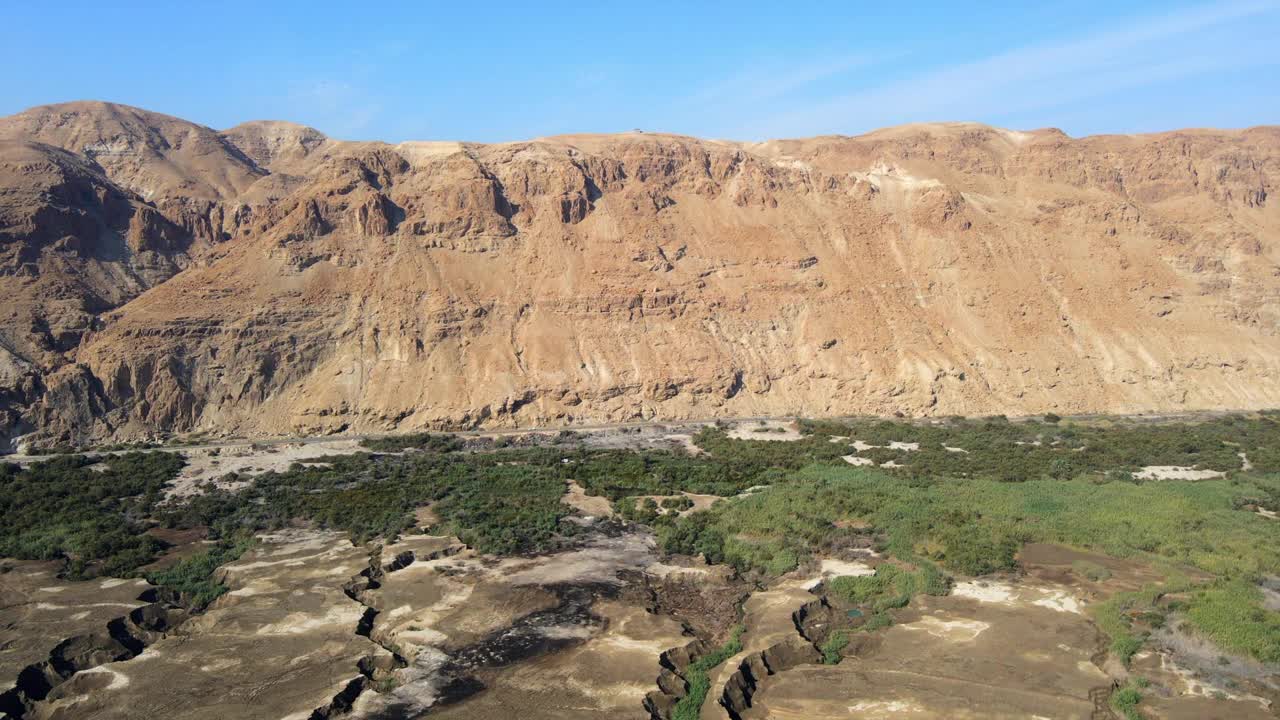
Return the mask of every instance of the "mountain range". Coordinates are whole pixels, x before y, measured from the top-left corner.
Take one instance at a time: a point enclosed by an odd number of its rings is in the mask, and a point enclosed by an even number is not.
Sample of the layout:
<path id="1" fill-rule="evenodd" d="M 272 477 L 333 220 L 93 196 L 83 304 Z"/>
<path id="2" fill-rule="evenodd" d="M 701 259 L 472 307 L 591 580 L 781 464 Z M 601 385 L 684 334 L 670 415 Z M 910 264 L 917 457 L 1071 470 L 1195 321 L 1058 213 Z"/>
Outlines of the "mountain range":
<path id="1" fill-rule="evenodd" d="M 647 132 L 561 136 L 509 143 L 340 141 L 300 124 L 262 120 L 219 131 L 170 116 L 110 103 L 76 102 L 38 107 L 0 120 L 0 440 L 87 443 L 200 432 L 254 436 L 776 415 L 1123 413 L 1280 407 L 1280 209 L 1272 195 L 1280 170 L 1280 126 L 1072 138 L 1054 129 L 1021 132 L 965 123 L 907 125 L 860 135 L 738 143 Z"/>

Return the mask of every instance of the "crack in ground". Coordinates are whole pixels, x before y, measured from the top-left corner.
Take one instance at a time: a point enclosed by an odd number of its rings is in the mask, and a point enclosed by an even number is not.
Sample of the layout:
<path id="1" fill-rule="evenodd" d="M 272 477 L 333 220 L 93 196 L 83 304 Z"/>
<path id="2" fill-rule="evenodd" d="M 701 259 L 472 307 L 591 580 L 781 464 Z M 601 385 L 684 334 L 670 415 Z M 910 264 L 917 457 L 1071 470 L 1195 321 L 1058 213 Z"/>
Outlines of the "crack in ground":
<path id="1" fill-rule="evenodd" d="M 142 593 L 137 599 L 148 604 L 134 609 L 125 615 L 108 620 L 103 631 L 74 636 L 64 639 L 51 650 L 47 659 L 27 666 L 19 672 L 12 688 L 0 695 L 0 716 L 24 720 L 57 688 L 79 673 L 108 663 L 129 660 L 138 656 L 150 645 L 161 639 L 192 616 L 190 599 L 166 589 L 153 586 Z"/>
<path id="2" fill-rule="evenodd" d="M 405 568 L 420 560 L 412 549 L 399 553 L 387 563 L 382 562 L 382 547 L 378 546 L 370 554 L 368 566 L 342 586 L 343 592 L 351 600 L 363 606 L 364 610 L 354 630 L 356 635 L 365 637 L 388 653 L 389 660 L 369 654 L 357 663 L 358 676 L 350 681 L 325 705 L 314 710 L 308 720 L 326 720 L 348 714 L 360 696 L 368 689 L 377 692 L 376 683 L 390 677 L 398 670 L 408 667 L 409 663 L 394 645 L 383 642 L 372 636 L 373 625 L 381 612 L 366 594 L 380 587 L 385 576 Z M 428 554 L 420 559 L 425 562 L 452 555 L 463 549 L 455 544 Z"/>
<path id="3" fill-rule="evenodd" d="M 604 620 L 591 612 L 592 605 L 599 599 L 615 598 L 621 592 L 618 586 L 608 583 L 550 584 L 545 588 L 557 597 L 559 603 L 555 607 L 526 614 L 481 640 L 451 652 L 440 652 L 428 658 L 420 677 L 414 683 L 430 688 L 431 701 L 427 703 L 392 698 L 387 705 L 369 716 L 371 720 L 410 720 L 428 715 L 433 709 L 454 704 L 469 698 L 487 688 L 477 673 L 485 670 L 500 668 L 559 651 L 582 642 L 603 627 Z"/>

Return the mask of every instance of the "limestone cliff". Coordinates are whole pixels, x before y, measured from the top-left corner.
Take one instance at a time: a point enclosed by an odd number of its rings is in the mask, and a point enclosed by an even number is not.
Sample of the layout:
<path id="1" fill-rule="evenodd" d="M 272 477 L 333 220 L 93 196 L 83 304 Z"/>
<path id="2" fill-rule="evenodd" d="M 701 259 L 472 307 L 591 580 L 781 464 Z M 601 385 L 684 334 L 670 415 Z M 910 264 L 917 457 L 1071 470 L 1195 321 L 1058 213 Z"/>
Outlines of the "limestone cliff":
<path id="1" fill-rule="evenodd" d="M 143 279 L 93 305 L 55 352 L 37 352 L 4 336 L 7 359 L 31 387 L 7 394 L 11 425 L 78 440 L 200 430 L 268 434 L 777 414 L 1119 412 L 1280 406 L 1280 211 L 1270 193 L 1280 172 L 1280 128 L 1070 138 L 1055 130 L 1016 132 L 969 124 L 910 125 L 863 135 L 737 144 L 666 135 L 567 136 L 504 144 L 341 142 L 289 123 L 248 123 L 220 134 L 179 120 L 119 106 L 80 103 L 34 109 L 0 122 L 5 147 L 42 148 L 132 209 L 108 227 L 124 241 L 114 260 L 70 261 L 96 231 L 58 219 L 38 172 L 6 169 L 0 199 L 0 252 L 36 258 L 0 272 L 10 325 L 47 323 L 56 313 L 23 293 L 42 282 L 46 298 L 74 297 L 106 261 Z M 105 218 L 100 198 L 61 198 L 58 207 Z M 135 266 L 161 258 L 173 268 L 140 273 Z"/>

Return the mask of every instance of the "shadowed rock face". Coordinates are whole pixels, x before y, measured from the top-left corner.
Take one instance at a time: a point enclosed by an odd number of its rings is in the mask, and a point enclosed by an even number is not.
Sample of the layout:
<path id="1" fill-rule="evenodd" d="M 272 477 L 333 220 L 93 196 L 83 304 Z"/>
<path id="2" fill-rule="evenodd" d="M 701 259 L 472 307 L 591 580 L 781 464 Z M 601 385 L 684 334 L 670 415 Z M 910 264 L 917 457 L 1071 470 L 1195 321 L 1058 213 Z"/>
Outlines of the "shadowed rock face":
<path id="1" fill-rule="evenodd" d="M 367 679 L 391 667 L 390 653 L 356 632 L 364 609 L 343 592 L 343 584 L 369 562 L 367 549 L 356 547 L 340 534 L 315 531 L 287 531 L 260 537 L 260 544 L 238 561 L 220 570 L 231 590 L 210 609 L 173 629 L 136 656 L 102 664 L 61 684 L 27 715 L 42 720 L 81 718 L 291 718 L 326 717 L 332 707 L 350 703 Z"/>
<path id="2" fill-rule="evenodd" d="M 1279 212 L 1272 196 L 1280 164 L 1280 129 L 1071 138 L 1052 130 L 1019 133 L 970 124 L 914 125 L 857 136 L 735 144 L 664 135 L 568 136 L 505 144 L 339 142 L 290 123 L 254 122 L 220 133 L 173 118 L 114 105 L 78 103 L 34 109 L 0 121 L 0 136 L 60 147 L 153 217 L 156 229 L 136 231 L 140 243 L 189 268 L 93 307 L 94 325 L 57 355 L 9 351 L 8 388 L 9 423 L 53 437 L 130 438 L 161 431 L 292 433 L 744 415 L 877 413 L 960 414 L 1246 408 L 1280 404 Z M 34 275 L 77 286 L 89 271 L 44 250 Z M 13 210 L 32 181 L 21 172 L 6 174 L 0 216 Z M 24 300 L 12 309 L 14 324 L 47 322 L 48 304 Z M 4 273 L 0 287 L 13 293 L 31 281 Z M 38 220 L 21 237 L 35 237 L 52 225 Z"/>
<path id="3" fill-rule="evenodd" d="M 6 561 L 0 573 L 0 678 L 0 716 L 19 717 L 29 703 L 42 699 L 67 678 L 82 670 L 116 659 L 131 657 L 139 651 L 139 621 L 144 625 L 152 625 L 145 616 L 149 604 L 140 598 L 149 587 L 143 580 L 101 579 L 73 582 L 58 579 L 59 564 L 52 562 Z"/>

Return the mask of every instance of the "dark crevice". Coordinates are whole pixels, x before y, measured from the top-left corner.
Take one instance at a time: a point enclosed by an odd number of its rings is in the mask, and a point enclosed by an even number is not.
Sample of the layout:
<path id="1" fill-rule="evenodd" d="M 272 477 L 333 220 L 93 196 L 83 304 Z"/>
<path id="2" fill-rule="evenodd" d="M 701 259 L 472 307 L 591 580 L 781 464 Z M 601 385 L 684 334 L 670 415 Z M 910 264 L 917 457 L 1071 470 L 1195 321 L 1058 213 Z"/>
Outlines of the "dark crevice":
<path id="1" fill-rule="evenodd" d="M 619 588 L 611 584 L 600 583 L 583 585 L 554 585 L 546 587 L 560 600 L 555 607 L 531 613 L 517 619 L 510 625 L 494 632 L 479 641 L 449 653 L 448 658 L 433 674 L 436 700 L 429 707 L 393 701 L 372 716 L 372 720 L 404 720 L 428 715 L 433 709 L 445 707 L 473 697 L 486 689 L 485 683 L 478 675 L 481 671 L 508 666 L 579 644 L 603 625 L 604 620 L 591 612 L 591 607 L 597 599 L 618 597 Z M 581 637 L 548 636 L 546 628 L 575 626 L 591 629 Z"/>
<path id="2" fill-rule="evenodd" d="M 52 650 L 46 660 L 28 666 L 19 672 L 14 687 L 0 695 L 0 714 L 20 719 L 29 717 L 37 704 L 47 699 L 54 690 L 78 673 L 107 663 L 128 660 L 140 655 L 144 649 L 165 636 L 191 615 L 189 607 L 173 602 L 175 598 L 152 587 L 138 599 L 152 603 L 133 610 L 126 615 L 108 621 L 103 632 L 80 635 L 65 639 Z"/>
<path id="3" fill-rule="evenodd" d="M 358 677 L 349 682 L 324 706 L 313 710 L 309 720 L 329 720 L 349 713 L 357 700 L 366 690 L 375 689 L 377 682 L 390 677 L 395 671 L 407 667 L 408 663 L 395 646 L 386 643 L 373 636 L 373 630 L 380 611 L 368 593 L 379 588 L 386 575 L 404 568 L 419 560 L 416 554 L 410 550 L 399 553 L 387 563 L 382 563 L 382 549 L 380 545 L 371 552 L 368 566 L 344 584 L 343 590 L 347 597 L 363 606 L 364 610 L 354 630 L 355 634 L 367 638 L 386 651 L 387 656 L 366 656 L 357 663 Z M 422 560 L 428 561 L 455 554 L 462 548 L 458 544 L 433 552 Z"/>

